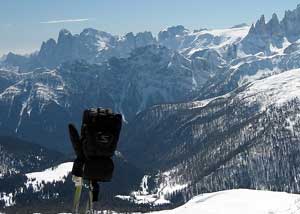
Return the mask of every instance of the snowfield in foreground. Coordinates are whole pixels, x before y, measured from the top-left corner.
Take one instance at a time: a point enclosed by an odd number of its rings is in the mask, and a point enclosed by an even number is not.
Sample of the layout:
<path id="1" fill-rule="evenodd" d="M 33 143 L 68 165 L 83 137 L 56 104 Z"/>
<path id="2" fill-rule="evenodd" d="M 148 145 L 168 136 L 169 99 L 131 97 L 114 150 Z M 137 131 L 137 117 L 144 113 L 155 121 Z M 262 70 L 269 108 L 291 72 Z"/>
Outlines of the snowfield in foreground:
<path id="1" fill-rule="evenodd" d="M 264 191 L 252 190 L 240 189 L 238 190 L 230 190 L 213 193 L 204 194 L 196 197 L 182 206 L 173 210 L 162 211 L 158 212 L 154 212 L 154 214 L 213 214 L 300 214 L 300 195 L 277 192 Z"/>
<path id="2" fill-rule="evenodd" d="M 151 214 L 300 214 L 300 195 L 281 192 L 262 191 L 258 190 L 237 189 L 235 190 L 229 190 L 213 193 L 209 193 L 201 195 L 195 197 L 184 205 L 175 209 L 155 212 L 151 212 Z M 116 213 L 118 212 L 105 211 L 101 213 L 107 214 L 110 213 Z M 100 214 L 100 211 L 95 213 Z"/>

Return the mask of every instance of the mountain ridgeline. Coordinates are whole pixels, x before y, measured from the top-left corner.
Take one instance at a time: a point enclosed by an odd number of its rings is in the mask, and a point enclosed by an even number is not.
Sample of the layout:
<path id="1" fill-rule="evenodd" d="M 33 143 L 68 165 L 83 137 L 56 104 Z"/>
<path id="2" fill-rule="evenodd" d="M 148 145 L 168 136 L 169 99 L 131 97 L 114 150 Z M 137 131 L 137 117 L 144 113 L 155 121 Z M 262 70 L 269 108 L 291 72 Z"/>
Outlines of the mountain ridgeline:
<path id="1" fill-rule="evenodd" d="M 132 202 L 138 198 L 133 196 L 138 187 L 141 194 L 162 197 L 170 202 L 180 202 L 200 193 L 236 188 L 264 189 L 299 193 L 300 135 L 300 8 L 300 4 L 295 10 L 286 12 L 281 21 L 275 13 L 269 21 L 263 16 L 251 27 L 243 24 L 226 29 L 203 29 L 191 31 L 180 25 L 163 30 L 155 37 L 149 32 L 129 33 L 124 36 L 117 36 L 93 29 L 85 29 L 82 33 L 74 35 L 65 29 L 60 32 L 57 40 L 51 39 L 43 43 L 39 51 L 28 56 L 22 56 L 10 53 L 4 57 L 0 64 L 0 135 L 11 135 L 37 143 L 45 147 L 65 152 L 70 151 L 67 133 L 67 124 L 74 121 L 79 128 L 82 110 L 87 108 L 101 106 L 123 114 L 124 125 L 118 149 L 125 158 L 120 161 L 129 170 L 138 172 L 126 177 L 129 185 L 113 193 L 127 195 Z M 170 184 L 181 187 L 164 195 L 164 189 Z"/>

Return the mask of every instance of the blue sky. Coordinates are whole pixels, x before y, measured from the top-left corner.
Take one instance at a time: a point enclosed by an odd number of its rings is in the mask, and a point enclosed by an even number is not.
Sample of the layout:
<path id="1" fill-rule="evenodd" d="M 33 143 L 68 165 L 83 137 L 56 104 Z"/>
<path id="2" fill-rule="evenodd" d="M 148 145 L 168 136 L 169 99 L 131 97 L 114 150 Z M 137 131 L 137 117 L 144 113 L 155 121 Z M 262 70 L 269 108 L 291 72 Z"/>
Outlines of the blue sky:
<path id="1" fill-rule="evenodd" d="M 230 27 L 236 24 L 254 22 L 264 13 L 268 20 L 275 11 L 281 18 L 287 9 L 295 9 L 300 0 L 290 0 L 286 1 L 280 0 L 253 0 L 249 1 L 235 0 L 0 0 L 0 56 L 10 51 L 21 53 L 28 52 L 38 49 L 42 41 L 52 38 L 56 39 L 60 29 L 65 28 L 69 29 L 73 33 L 78 33 L 87 27 L 91 27 L 110 32 L 114 34 L 124 34 L 127 32 L 136 32 L 150 30 L 155 34 L 166 27 L 181 24 L 190 29 L 211 28 L 223 28 Z"/>

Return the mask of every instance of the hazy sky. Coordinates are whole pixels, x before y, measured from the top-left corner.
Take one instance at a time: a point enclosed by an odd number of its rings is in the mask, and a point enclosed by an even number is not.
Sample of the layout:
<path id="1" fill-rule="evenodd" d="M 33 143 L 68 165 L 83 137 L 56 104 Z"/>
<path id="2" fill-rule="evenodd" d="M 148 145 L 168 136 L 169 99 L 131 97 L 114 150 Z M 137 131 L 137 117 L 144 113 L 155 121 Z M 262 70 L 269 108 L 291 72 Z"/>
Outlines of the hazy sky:
<path id="1" fill-rule="evenodd" d="M 295 9 L 300 0 L 289 0 L 287 1 L 279 0 L 173 0 L 0 0 L 0 56 L 10 51 L 19 53 L 30 52 L 38 49 L 42 41 L 52 38 L 56 39 L 60 29 L 65 28 L 69 29 L 73 33 L 78 33 L 87 27 L 91 27 L 110 32 L 114 34 L 124 34 L 127 32 L 135 32 L 149 30 L 155 34 L 166 27 L 181 24 L 190 29 L 211 28 L 221 28 L 230 27 L 236 24 L 243 23 L 251 23 L 256 21 L 261 14 L 265 14 L 268 20 L 275 11 L 281 18 L 287 9 Z"/>

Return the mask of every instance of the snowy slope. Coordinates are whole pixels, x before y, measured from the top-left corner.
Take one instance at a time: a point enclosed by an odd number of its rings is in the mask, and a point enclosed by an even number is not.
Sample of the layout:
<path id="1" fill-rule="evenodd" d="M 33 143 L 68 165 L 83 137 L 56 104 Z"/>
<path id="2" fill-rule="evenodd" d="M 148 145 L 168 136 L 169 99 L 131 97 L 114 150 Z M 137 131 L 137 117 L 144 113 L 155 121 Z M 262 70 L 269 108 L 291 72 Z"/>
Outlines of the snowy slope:
<path id="1" fill-rule="evenodd" d="M 37 191 L 38 191 L 43 187 L 43 183 L 53 183 L 58 181 L 62 181 L 64 182 L 66 178 L 71 171 L 72 170 L 73 162 L 68 162 L 59 165 L 55 167 L 50 168 L 40 172 L 35 172 L 26 174 L 28 180 L 26 184 L 27 187 L 31 185 L 32 185 L 34 190 Z"/>
<path id="2" fill-rule="evenodd" d="M 235 28 L 221 29 L 205 30 L 198 32 L 193 32 L 191 35 L 195 36 L 196 39 L 194 40 L 192 44 L 193 48 L 189 49 L 188 55 L 192 55 L 195 52 L 204 49 L 209 48 L 219 50 L 226 47 L 226 46 L 234 44 L 242 40 L 248 33 L 250 28 L 247 26 L 242 26 L 244 27 Z M 209 39 L 201 39 L 207 37 L 211 35 L 212 40 L 208 43 Z"/>
<path id="3" fill-rule="evenodd" d="M 224 52 L 227 46 L 237 43 L 247 36 L 250 28 L 249 26 L 242 26 L 230 28 L 222 29 L 207 29 L 197 30 L 191 31 L 179 25 L 179 26 L 170 27 L 160 32 L 158 36 L 158 42 L 162 45 L 190 56 L 196 52 L 201 50 L 208 49 L 214 49 L 221 53 Z"/>
<path id="4" fill-rule="evenodd" d="M 269 106 L 274 105 L 279 107 L 288 102 L 294 99 L 300 99 L 300 69 L 291 69 L 293 70 L 281 71 L 277 71 L 281 73 L 277 73 L 274 70 L 273 73 L 266 77 L 260 76 L 253 77 L 251 81 L 242 83 L 241 87 L 247 85 L 245 89 L 239 92 L 237 96 L 231 101 L 240 100 L 247 105 L 257 104 L 261 105 L 261 111 L 266 110 Z M 204 107 L 213 101 L 219 98 L 227 98 L 231 97 L 234 93 L 230 92 L 222 96 L 215 97 L 208 99 L 196 101 L 189 103 L 193 108 Z"/>
<path id="5" fill-rule="evenodd" d="M 72 170 L 73 162 L 66 162 L 54 167 L 47 169 L 43 171 L 24 174 L 27 178 L 27 182 L 25 183 L 25 187 L 27 188 L 32 187 L 34 192 L 38 192 L 43 190 L 45 184 L 52 184 L 56 182 L 65 182 L 67 177 L 71 171 Z M 8 207 L 12 206 L 16 204 L 15 198 L 17 194 L 21 194 L 25 192 L 24 191 L 23 187 L 21 187 L 13 193 L 13 192 L 8 193 L 6 192 L 0 191 L 0 201 L 4 201 L 4 207 Z"/>
<path id="6" fill-rule="evenodd" d="M 150 213 L 154 214 L 199 214 L 197 213 L 206 214 L 300 214 L 300 195 L 295 194 L 291 194 L 283 192 L 276 192 L 255 190 L 243 189 L 235 189 L 233 190 L 229 190 L 211 193 L 203 194 L 195 197 L 181 207 L 176 208 L 172 210 L 168 210 L 153 212 Z M 117 212 L 105 211 L 103 213 L 115 213 Z"/>
<path id="7" fill-rule="evenodd" d="M 58 182 L 65 182 L 67 177 L 71 171 L 72 170 L 73 162 L 66 162 L 54 167 L 47 169 L 43 171 L 24 174 L 27 178 L 27 182 L 25 183 L 25 187 L 27 188 L 32 187 L 34 192 L 38 192 L 43 190 L 45 184 L 52 184 Z M 11 192 L 7 193 L 7 192 L 0 191 L 0 201 L 3 201 L 5 207 L 9 207 L 15 205 L 16 203 L 15 198 L 16 200 L 16 195 L 20 194 L 21 195 L 23 194 L 25 189 L 21 187 L 17 190 L 14 191 L 16 192 Z"/>
<path id="8" fill-rule="evenodd" d="M 181 213 L 190 214 L 202 213 L 205 214 L 295 214 L 300 213 L 300 196 L 295 194 L 291 194 L 279 192 L 260 191 L 254 190 L 238 189 L 240 190 L 231 190 L 218 192 L 214 193 L 204 194 L 196 197 L 184 205 L 176 209 L 167 211 L 155 212 L 153 213 L 162 214 L 183 214 Z"/>
<path id="9" fill-rule="evenodd" d="M 258 104 L 261 106 L 261 111 L 266 110 L 269 106 L 274 105 L 279 107 L 288 102 L 294 99 L 300 99 L 300 69 L 294 69 L 286 71 L 280 71 L 283 73 L 274 73 L 268 77 L 259 77 L 257 81 L 254 77 L 249 83 L 243 83 L 248 86 L 238 94 L 232 101 L 240 100 L 247 105 Z M 190 102 L 191 109 L 196 108 L 202 108 L 206 106 L 210 103 L 220 98 L 227 98 L 231 97 L 234 93 L 230 92 L 222 96 L 215 97 L 208 99 Z"/>
<path id="10" fill-rule="evenodd" d="M 175 172 L 172 176 L 177 184 L 183 184 L 194 183 L 194 192 L 214 192 L 219 190 L 235 188 L 254 188 L 294 192 L 298 192 L 299 163 L 296 155 L 300 149 L 299 139 L 300 127 L 299 107 L 300 95 L 300 69 L 293 69 L 250 83 L 222 96 L 211 99 L 201 100 L 183 104 L 164 105 L 156 106 L 140 115 L 138 119 L 126 134 L 125 138 L 129 160 L 142 166 L 157 168 L 164 165 Z M 143 154 L 139 151 L 148 151 Z M 139 128 L 147 126 L 147 129 Z"/>
<path id="11" fill-rule="evenodd" d="M 294 69 L 275 75 L 269 77 L 261 80 L 255 81 L 251 84 L 242 92 L 238 95 L 238 99 L 243 100 L 243 102 L 251 104 L 253 102 L 261 104 L 261 109 L 264 110 L 271 105 L 275 105 L 279 106 L 291 100 L 296 98 L 300 98 L 300 69 Z"/>
<path id="12" fill-rule="evenodd" d="M 176 192 L 177 191 L 181 191 L 189 185 L 185 184 L 180 184 L 175 181 L 177 180 L 172 177 L 173 173 L 172 171 L 166 171 L 168 172 L 160 173 L 153 177 L 149 175 L 145 175 L 142 180 L 139 190 L 131 192 L 130 196 L 117 195 L 116 197 L 125 200 L 133 202 L 137 204 L 150 204 L 154 205 L 171 204 L 171 200 L 168 200 L 168 196 Z M 156 187 L 155 189 L 151 189 L 151 187 L 148 187 L 154 182 Z"/>

